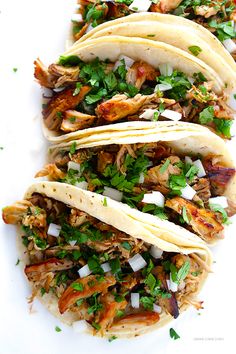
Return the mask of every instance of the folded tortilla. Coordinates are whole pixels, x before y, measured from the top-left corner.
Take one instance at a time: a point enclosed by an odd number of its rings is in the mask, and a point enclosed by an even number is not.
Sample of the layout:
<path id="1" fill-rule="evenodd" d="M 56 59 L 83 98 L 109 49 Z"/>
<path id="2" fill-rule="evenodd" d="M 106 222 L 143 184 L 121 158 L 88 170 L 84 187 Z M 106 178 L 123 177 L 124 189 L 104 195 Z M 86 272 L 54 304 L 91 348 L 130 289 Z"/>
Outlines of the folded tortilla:
<path id="1" fill-rule="evenodd" d="M 89 62 L 96 58 L 103 60 L 109 59 L 112 62 L 116 62 L 120 55 L 124 55 L 136 60 L 140 60 L 146 62 L 156 68 L 163 64 L 169 63 L 173 68 L 182 72 L 191 78 L 194 74 L 201 72 L 207 80 L 212 82 L 213 86 L 212 90 L 219 95 L 224 92 L 225 84 L 216 71 L 201 60 L 180 49 L 165 43 L 141 38 L 132 38 L 117 36 L 108 36 L 91 40 L 74 45 L 70 50 L 63 54 L 63 56 L 78 56 L 83 62 Z M 50 130 L 43 123 L 44 134 L 47 139 L 54 143 L 76 139 L 84 135 L 96 134 L 96 130 L 104 129 L 104 127 L 94 128 L 63 134 Z M 134 123 L 130 123 L 125 127 L 129 128 Z M 231 86 L 228 82 L 229 88 Z M 115 127 L 110 129 L 116 129 Z"/>
<path id="2" fill-rule="evenodd" d="M 183 50 L 189 54 L 193 54 L 194 48 L 197 50 L 196 57 L 204 62 L 215 70 L 222 80 L 230 86 L 227 89 L 232 91 L 232 94 L 235 93 L 236 65 L 230 54 L 219 41 L 217 38 L 208 31 L 203 30 L 200 34 L 201 28 L 198 24 L 199 29 L 198 31 L 188 23 L 192 24 L 193 22 L 180 17 L 176 24 L 175 20 L 176 16 L 171 15 L 151 14 L 150 19 L 148 15 L 138 14 L 132 19 L 133 15 L 105 23 L 97 27 L 87 34 L 74 44 L 75 48 L 78 43 L 86 43 L 84 41 L 106 36 L 119 34 L 119 36 L 144 38 L 169 44 Z M 207 40 L 209 36 L 211 40 Z"/>
<path id="3" fill-rule="evenodd" d="M 85 212 L 106 224 L 110 225 L 127 234 L 136 239 L 142 240 L 146 243 L 152 245 L 165 252 L 171 252 L 172 256 L 176 254 L 187 255 L 194 257 L 201 267 L 201 274 L 197 275 L 198 279 L 197 284 L 194 290 L 190 291 L 191 296 L 181 297 L 179 304 L 179 313 L 187 309 L 190 305 L 196 302 L 195 298 L 201 289 L 206 279 L 212 263 L 212 257 L 211 253 L 205 245 L 196 237 L 187 232 L 188 239 L 181 236 L 181 234 L 175 233 L 175 226 L 169 233 L 170 238 L 173 242 L 165 240 L 161 234 L 165 235 L 169 231 L 160 229 L 158 233 L 153 232 L 141 222 L 138 219 L 134 220 L 132 215 L 128 214 L 125 206 L 111 200 L 106 206 L 104 203 L 104 196 L 81 190 L 73 186 L 68 185 L 55 182 L 40 182 L 30 186 L 25 195 L 25 201 L 34 196 L 41 195 L 66 204 L 70 208 L 76 209 Z M 173 318 L 168 312 L 162 311 L 159 320 L 154 324 L 150 325 L 150 323 L 145 325 L 140 321 L 134 322 L 129 320 L 132 318 L 128 316 L 126 320 L 116 321 L 111 328 L 102 333 L 97 332 L 96 334 L 108 337 L 114 336 L 123 337 L 131 337 L 143 334 L 161 327 L 172 320 Z M 33 282 L 31 282 L 33 292 L 50 312 L 68 325 L 72 325 L 78 318 L 75 312 L 69 310 L 61 314 L 58 308 L 58 297 L 52 292 L 46 293 L 40 296 L 40 291 L 36 291 Z M 26 265 L 30 263 L 24 248 L 21 242 L 21 258 Z M 6 207 L 3 211 L 4 221 L 10 223 L 8 218 L 12 211 L 11 207 Z M 89 325 L 87 333 L 93 333 L 93 329 Z M 154 315 L 156 313 L 150 312 Z"/>
<path id="4" fill-rule="evenodd" d="M 227 168 L 236 168 L 233 159 L 225 142 L 219 137 L 206 128 L 194 124 L 181 123 L 160 122 L 158 123 L 150 123 L 150 129 L 147 129 L 138 131 L 134 129 L 127 132 L 125 129 L 119 132 L 108 131 L 86 137 L 82 137 L 78 140 L 74 141 L 75 150 L 116 144 L 120 145 L 125 144 L 163 142 L 169 147 L 173 148 L 176 153 L 185 156 L 195 156 L 200 155 L 204 157 L 217 155 L 220 159 L 220 163 Z M 188 238 L 187 234 L 184 234 L 187 230 L 168 221 L 160 219 L 154 216 L 136 210 L 124 205 L 126 212 L 135 220 L 143 223 L 157 235 L 160 230 L 169 230 L 167 234 L 163 234 L 163 239 L 170 242 L 174 241 L 167 236 L 169 232 L 174 226 L 173 232 L 179 234 L 181 240 Z M 228 183 L 223 195 L 235 204 L 236 202 L 236 176 L 235 174 Z M 71 146 L 71 142 L 66 142 L 49 148 L 49 161 L 53 163 L 54 159 L 58 152 L 69 151 Z M 216 240 L 212 240 L 211 243 L 214 244 Z M 189 127 L 186 130 L 186 124 Z M 177 244 L 177 240 L 173 243 Z M 156 234 L 156 228 L 158 229 Z"/>

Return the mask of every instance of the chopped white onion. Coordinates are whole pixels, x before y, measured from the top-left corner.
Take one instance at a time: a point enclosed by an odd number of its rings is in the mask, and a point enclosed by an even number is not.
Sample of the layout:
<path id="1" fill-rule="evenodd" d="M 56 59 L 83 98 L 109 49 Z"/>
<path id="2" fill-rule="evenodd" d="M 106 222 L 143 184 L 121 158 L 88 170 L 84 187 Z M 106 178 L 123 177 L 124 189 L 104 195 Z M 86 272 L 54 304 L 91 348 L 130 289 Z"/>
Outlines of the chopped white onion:
<path id="1" fill-rule="evenodd" d="M 108 197 L 112 199 L 120 202 L 121 201 L 123 197 L 123 193 L 119 191 L 116 189 L 108 187 L 105 186 L 104 189 L 103 196 L 104 196 Z"/>
<path id="2" fill-rule="evenodd" d="M 211 198 L 209 199 L 209 203 L 210 205 L 214 204 L 218 204 L 219 205 L 223 208 L 227 208 L 228 206 L 228 202 L 226 197 L 222 196 L 218 196 L 218 197 Z"/>
<path id="3" fill-rule="evenodd" d="M 139 308 L 140 302 L 140 294 L 138 293 L 131 293 L 131 306 L 134 308 Z"/>
<path id="4" fill-rule="evenodd" d="M 153 304 L 153 311 L 160 314 L 162 312 L 162 308 L 159 306 L 155 304 Z"/>
<path id="5" fill-rule="evenodd" d="M 173 111 L 168 109 L 165 109 L 167 110 L 163 110 L 165 111 L 161 113 L 161 117 L 162 116 L 169 119 L 174 121 L 178 121 L 182 118 L 182 114 L 178 112 Z"/>
<path id="6" fill-rule="evenodd" d="M 158 259 L 160 259 L 162 257 L 163 251 L 164 250 L 162 250 L 156 246 L 152 245 L 149 252 L 153 258 Z"/>
<path id="7" fill-rule="evenodd" d="M 82 22 L 83 22 L 83 18 L 81 14 L 73 14 L 71 18 L 71 21 L 75 22 L 79 22 L 77 23 Z"/>
<path id="8" fill-rule="evenodd" d="M 178 286 L 178 290 L 180 291 L 184 289 L 186 284 L 184 284 L 186 283 L 182 280 Z"/>
<path id="9" fill-rule="evenodd" d="M 160 92 L 164 92 L 172 89 L 172 85 L 167 83 L 165 84 L 157 84 L 155 87 L 155 92 L 160 91 Z"/>
<path id="10" fill-rule="evenodd" d="M 148 120 L 152 120 L 154 116 L 154 113 L 159 111 L 155 110 L 157 109 L 145 109 L 143 113 L 140 116 L 140 118 Z"/>
<path id="11" fill-rule="evenodd" d="M 108 262 L 104 262 L 106 263 L 101 264 L 101 267 L 105 273 L 111 271 L 111 268 Z"/>
<path id="12" fill-rule="evenodd" d="M 222 42 L 225 47 L 229 53 L 234 53 L 236 50 L 236 46 L 235 42 L 231 39 L 227 39 Z"/>
<path id="13" fill-rule="evenodd" d="M 84 181 L 80 181 L 82 182 L 76 182 L 75 185 L 77 187 L 84 190 L 87 190 L 88 186 L 88 182 Z"/>
<path id="14" fill-rule="evenodd" d="M 193 85 L 195 81 L 195 79 L 191 77 L 188 77 L 188 81 Z"/>
<path id="15" fill-rule="evenodd" d="M 52 90 L 48 88 L 44 87 L 43 90 L 43 97 L 46 98 L 51 98 L 53 95 L 53 90 Z"/>
<path id="16" fill-rule="evenodd" d="M 169 290 L 173 292 L 177 292 L 178 288 L 178 284 L 173 281 L 170 273 L 170 278 L 171 279 L 167 280 L 167 285 Z"/>
<path id="17" fill-rule="evenodd" d="M 81 321 L 76 321 L 72 323 L 73 331 L 77 333 L 81 333 L 86 331 L 89 327 L 87 322 L 84 320 L 79 320 Z"/>
<path id="18" fill-rule="evenodd" d="M 196 192 L 192 187 L 187 184 L 186 187 L 185 186 L 182 190 L 181 188 L 181 196 L 184 198 L 188 200 L 192 200 L 196 193 Z"/>
<path id="19" fill-rule="evenodd" d="M 197 176 L 200 178 L 205 176 L 206 174 L 205 170 L 202 163 L 200 159 L 199 159 L 195 161 L 194 160 L 193 165 L 198 168 Z"/>
<path id="20" fill-rule="evenodd" d="M 145 173 L 141 172 L 139 178 L 139 183 L 142 184 L 144 182 L 145 178 L 144 174 Z"/>
<path id="21" fill-rule="evenodd" d="M 162 193 L 161 193 L 157 191 L 152 191 L 151 193 L 145 194 L 142 200 L 142 202 L 152 204 L 154 204 L 162 208 L 164 207 L 165 202 L 165 198 Z"/>
<path id="22" fill-rule="evenodd" d="M 71 169 L 76 170 L 80 172 L 80 164 L 72 161 L 69 161 L 68 164 L 68 170 Z"/>
<path id="23" fill-rule="evenodd" d="M 94 28 L 91 23 L 90 23 L 85 32 L 85 34 L 89 33 L 90 31 L 94 29 Z"/>
<path id="24" fill-rule="evenodd" d="M 48 235 L 56 237 L 60 236 L 59 235 L 61 230 L 61 226 L 53 223 L 51 223 L 49 224 L 48 233 L 47 231 Z"/>
<path id="25" fill-rule="evenodd" d="M 72 240 L 68 242 L 70 243 L 69 244 L 73 247 L 77 242 L 76 240 Z"/>
<path id="26" fill-rule="evenodd" d="M 114 72 L 122 63 L 122 60 L 124 60 L 126 70 L 127 70 L 132 66 L 135 61 L 131 58 L 124 55 L 120 55 L 118 59 L 115 63 L 113 69 Z"/>
<path id="27" fill-rule="evenodd" d="M 173 72 L 173 67 L 168 63 L 164 63 L 166 64 L 160 64 L 159 68 L 161 75 L 166 76 L 171 76 Z"/>
<path id="28" fill-rule="evenodd" d="M 134 272 L 135 272 L 145 267 L 147 264 L 143 257 L 139 254 L 136 254 L 136 255 L 129 259 L 128 261 L 130 265 Z"/>
<path id="29" fill-rule="evenodd" d="M 150 0 L 134 0 L 129 7 L 130 10 L 137 12 L 147 12 L 149 9 L 152 3 L 152 1 Z"/>
<path id="30" fill-rule="evenodd" d="M 85 277 L 91 274 L 92 273 L 90 269 L 89 268 L 88 264 L 85 265 L 78 270 L 78 273 L 81 278 Z"/>
<path id="31" fill-rule="evenodd" d="M 188 156 L 185 156 L 185 163 L 193 164 L 193 163 L 192 159 Z"/>
<path id="32" fill-rule="evenodd" d="M 54 88 L 53 91 L 57 93 L 60 92 L 61 92 L 66 88 L 64 87 L 57 87 L 59 88 Z"/>

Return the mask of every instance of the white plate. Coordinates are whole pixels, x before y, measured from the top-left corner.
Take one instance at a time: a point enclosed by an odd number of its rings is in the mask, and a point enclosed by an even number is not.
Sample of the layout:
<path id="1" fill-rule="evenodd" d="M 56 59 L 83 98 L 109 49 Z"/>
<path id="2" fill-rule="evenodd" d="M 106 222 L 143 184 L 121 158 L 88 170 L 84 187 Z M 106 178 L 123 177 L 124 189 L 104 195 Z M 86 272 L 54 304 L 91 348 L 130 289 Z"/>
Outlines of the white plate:
<path id="1" fill-rule="evenodd" d="M 14 266 L 18 258 L 15 241 L 15 229 L 11 226 L 6 226 L 1 223 L 0 244 L 0 354 L 70 354 L 81 353 L 85 354 L 132 353 L 138 354 L 187 353 L 196 354 L 210 352 L 215 353 L 232 353 L 235 341 L 235 257 L 236 240 L 235 231 L 235 223 L 229 229 L 225 240 L 214 249 L 214 257 L 217 262 L 200 297 L 204 302 L 204 309 L 199 313 L 192 309 L 168 326 L 157 332 L 132 340 L 116 340 L 111 343 L 101 339 L 74 333 L 72 329 L 61 324 L 46 311 L 40 304 L 36 302 L 31 313 L 26 299 L 30 293 L 21 265 Z M 1 0 L 0 31 L 1 36 L 0 73 L 1 92 L 0 97 L 0 146 L 5 147 L 0 152 L 0 167 L 1 207 L 21 199 L 27 186 L 33 181 L 33 175 L 43 164 L 46 145 L 41 133 L 39 120 L 37 116 L 40 110 L 40 91 L 38 86 L 33 80 L 33 61 L 37 56 L 49 63 L 63 51 L 73 9 L 73 1 L 64 0 L 18 1 Z M 171 326 L 180 334 L 181 339 L 174 341 L 168 335 Z M 58 334 L 55 330 L 55 325 L 63 329 Z M 17 73 L 12 72 L 14 67 L 18 68 Z"/>

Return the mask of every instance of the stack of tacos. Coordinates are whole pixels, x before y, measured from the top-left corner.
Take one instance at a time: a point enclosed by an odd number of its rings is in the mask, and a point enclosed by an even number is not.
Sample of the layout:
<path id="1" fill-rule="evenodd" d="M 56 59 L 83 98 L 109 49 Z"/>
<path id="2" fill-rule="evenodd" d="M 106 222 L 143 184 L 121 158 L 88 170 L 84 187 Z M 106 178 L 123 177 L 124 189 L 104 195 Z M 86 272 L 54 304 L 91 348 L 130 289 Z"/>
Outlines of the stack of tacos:
<path id="1" fill-rule="evenodd" d="M 226 142 L 232 138 L 235 112 L 235 94 L 236 64 L 226 48 L 234 46 L 234 5 L 232 1 L 199 2 L 196 6 L 187 1 L 80 1 L 73 21 L 74 44 L 52 64 L 46 66 L 38 58 L 35 62 L 35 77 L 43 89 L 42 127 L 45 137 L 51 144 L 45 163 L 35 175 L 45 180 L 31 185 L 22 200 L 3 209 L 4 223 L 19 225 L 20 256 L 25 263 L 25 274 L 32 287 L 32 299 L 37 296 L 49 310 L 67 324 L 83 323 L 89 332 L 101 336 L 136 336 L 157 328 L 178 317 L 180 313 L 193 304 L 198 310 L 202 306 L 196 297 L 211 270 L 212 254 L 208 248 L 224 237 L 229 218 L 236 213 L 236 175 L 235 165 Z"/>

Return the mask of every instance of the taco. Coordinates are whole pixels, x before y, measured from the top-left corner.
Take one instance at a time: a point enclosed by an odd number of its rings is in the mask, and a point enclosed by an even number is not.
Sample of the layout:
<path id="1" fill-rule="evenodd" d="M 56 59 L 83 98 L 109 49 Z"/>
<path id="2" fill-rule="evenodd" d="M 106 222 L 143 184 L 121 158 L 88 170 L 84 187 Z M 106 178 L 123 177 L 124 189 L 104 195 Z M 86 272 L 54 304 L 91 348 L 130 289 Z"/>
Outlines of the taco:
<path id="1" fill-rule="evenodd" d="M 193 29 L 197 34 L 200 30 L 206 39 L 213 37 L 213 36 L 223 43 L 228 52 L 232 55 L 232 62 L 236 57 L 236 44 L 235 46 L 236 34 L 234 24 L 236 17 L 236 8 L 235 1 L 193 1 L 185 0 L 181 1 L 161 0 L 156 4 L 151 1 L 108 1 L 85 1 L 81 0 L 77 9 L 77 13 L 72 16 L 72 34 L 69 42 L 87 39 L 102 28 L 112 26 L 116 21 L 123 22 L 139 21 L 141 19 L 167 21 L 172 24 L 179 25 L 185 22 L 189 30 Z M 213 47 L 219 47 L 219 43 L 215 43 Z M 181 39 L 186 40 L 182 36 Z"/>
<path id="2" fill-rule="evenodd" d="M 31 186 L 25 195 L 25 199 L 3 209 L 3 218 L 6 224 L 16 224 L 21 226 L 21 240 L 23 244 L 21 251 L 21 257 L 26 264 L 24 271 L 32 287 L 32 300 L 36 295 L 50 312 L 69 325 L 86 324 L 87 331 L 96 335 L 109 337 L 114 336 L 136 336 L 158 328 L 176 317 L 191 304 L 200 309 L 202 303 L 195 298 L 208 274 L 211 264 L 211 252 L 201 244 L 192 242 L 191 247 L 179 247 L 172 243 L 166 242 L 154 235 L 140 223 L 135 221 L 123 211 L 122 204 L 111 200 L 107 206 L 103 196 L 76 188 L 68 185 L 55 182 L 42 182 Z M 115 211 L 116 218 L 112 217 Z"/>
<path id="3" fill-rule="evenodd" d="M 175 224 L 181 226 L 179 230 L 180 236 L 184 228 L 197 235 L 207 243 L 212 244 L 224 237 L 225 226 L 229 223 L 228 217 L 234 215 L 236 211 L 236 183 L 235 166 L 224 141 L 206 128 L 190 124 L 186 127 L 186 123 L 178 123 L 172 124 L 164 122 L 156 123 L 156 127 L 145 131 L 114 132 L 110 131 L 76 141 L 63 143 L 50 148 L 49 164 L 37 173 L 36 177 L 48 176 L 49 180 L 59 181 L 98 193 L 129 205 L 131 208 L 126 211 L 133 217 L 154 228 L 158 225 L 163 229 L 171 228 Z M 143 214 L 135 214 L 135 209 L 141 210 Z M 191 132 L 191 126 L 196 127 Z"/>
<path id="4" fill-rule="evenodd" d="M 75 139 L 93 134 L 101 127 L 107 129 L 107 125 L 122 122 L 168 120 L 191 122 L 207 125 L 225 138 L 231 138 L 230 129 L 234 116 L 233 111 L 227 103 L 228 97 L 232 90 L 231 83 L 222 80 L 216 72 L 202 61 L 181 50 L 167 44 L 146 39 L 111 36 L 99 38 L 79 44 L 62 56 L 56 64 L 52 64 L 47 68 L 37 59 L 35 63 L 35 77 L 43 87 L 49 89 L 43 108 L 43 122 L 45 135 L 51 142 L 58 142 Z"/>

